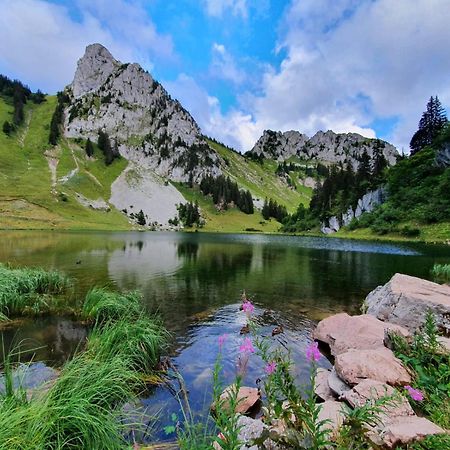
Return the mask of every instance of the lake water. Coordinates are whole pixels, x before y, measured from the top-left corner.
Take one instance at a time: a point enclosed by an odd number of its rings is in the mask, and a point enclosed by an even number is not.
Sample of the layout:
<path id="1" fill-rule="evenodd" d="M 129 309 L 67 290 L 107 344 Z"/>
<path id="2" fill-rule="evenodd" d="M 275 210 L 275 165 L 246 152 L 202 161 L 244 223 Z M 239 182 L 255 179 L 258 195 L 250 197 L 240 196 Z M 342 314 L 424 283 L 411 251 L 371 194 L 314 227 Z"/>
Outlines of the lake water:
<path id="1" fill-rule="evenodd" d="M 36 266 L 63 271 L 76 280 L 74 299 L 84 296 L 87 290 L 95 285 L 121 290 L 139 289 L 143 293 L 145 304 L 149 311 L 158 311 L 173 336 L 170 355 L 186 381 L 193 410 L 199 413 L 208 411 L 212 369 L 218 350 L 218 337 L 225 333 L 229 336 L 224 347 L 224 377 L 226 382 L 233 380 L 238 348 L 243 339 L 238 332 L 245 322 L 245 315 L 238 310 L 243 289 L 256 305 L 256 315 L 261 334 L 269 336 L 275 326 L 282 325 L 285 332 L 272 339 L 278 344 L 291 348 L 299 380 L 305 382 L 308 372 L 304 351 L 309 342 L 312 329 L 320 318 L 342 311 L 358 313 L 363 299 L 374 287 L 386 283 L 396 271 L 427 278 L 434 263 L 450 262 L 450 246 L 365 242 L 339 239 L 284 236 L 141 232 L 110 233 L 0 232 L 0 262 L 8 262 L 18 266 Z M 2 331 L 6 343 L 25 339 L 28 347 L 37 348 L 34 359 L 57 367 L 73 353 L 86 334 L 86 328 L 63 318 L 24 320 L 18 328 Z M 167 388 L 157 387 L 141 400 L 147 415 L 159 414 L 158 428 L 153 432 L 157 439 L 172 438 L 165 435 L 162 428 L 171 423 L 170 413 L 180 411 L 177 402 Z M 254 386 L 257 378 L 262 375 L 262 365 L 255 355 L 250 362 L 245 383 Z M 330 364 L 324 358 L 319 364 L 327 368 Z"/>

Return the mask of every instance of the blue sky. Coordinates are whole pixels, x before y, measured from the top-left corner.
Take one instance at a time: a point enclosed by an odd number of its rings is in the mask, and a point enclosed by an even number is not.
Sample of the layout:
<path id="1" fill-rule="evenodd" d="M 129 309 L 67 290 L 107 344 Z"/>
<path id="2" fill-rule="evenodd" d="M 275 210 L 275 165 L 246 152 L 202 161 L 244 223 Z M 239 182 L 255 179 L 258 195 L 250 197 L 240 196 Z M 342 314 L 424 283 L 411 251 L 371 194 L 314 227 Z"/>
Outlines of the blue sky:
<path id="1" fill-rule="evenodd" d="M 450 107 L 450 0 L 130 0 L 0 0 L 0 72 L 53 94 L 72 81 L 77 60 L 89 43 L 99 42 L 106 46 L 116 58 L 124 62 L 137 62 L 152 73 L 192 114 L 205 133 L 241 150 L 249 150 L 265 128 L 285 131 L 293 128 L 311 135 L 320 130 L 332 129 L 337 132 L 358 132 L 366 136 L 383 138 L 406 150 L 430 95 L 438 95 L 445 107 Z"/>

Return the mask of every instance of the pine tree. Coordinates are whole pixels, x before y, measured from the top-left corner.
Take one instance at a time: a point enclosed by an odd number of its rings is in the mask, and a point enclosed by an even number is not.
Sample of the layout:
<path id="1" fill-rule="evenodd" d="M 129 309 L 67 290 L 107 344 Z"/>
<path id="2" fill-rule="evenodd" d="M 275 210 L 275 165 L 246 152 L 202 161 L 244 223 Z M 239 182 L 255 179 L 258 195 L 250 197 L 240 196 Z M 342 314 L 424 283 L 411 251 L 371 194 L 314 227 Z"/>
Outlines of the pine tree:
<path id="1" fill-rule="evenodd" d="M 262 211 L 262 215 L 265 220 L 269 220 L 270 216 L 270 212 L 269 205 L 267 198 L 266 198 L 264 202 L 264 203 L 261 213 Z"/>
<path id="2" fill-rule="evenodd" d="M 14 125 L 7 121 L 5 121 L 3 125 L 3 133 L 9 136 L 14 129 Z"/>
<path id="3" fill-rule="evenodd" d="M 90 139 L 91 138 L 88 138 L 85 146 L 85 150 L 88 157 L 92 157 L 94 153 L 94 150 L 93 145 Z"/>
<path id="4" fill-rule="evenodd" d="M 423 113 L 419 123 L 418 129 L 410 141 L 411 155 L 413 155 L 422 149 L 426 146 L 431 144 L 436 136 L 439 134 L 448 121 L 444 110 L 437 96 L 435 97 L 431 96 L 427 104 L 427 110 Z"/>
<path id="5" fill-rule="evenodd" d="M 136 220 L 139 225 L 144 226 L 146 224 L 146 220 L 143 212 L 142 209 L 136 214 Z"/>

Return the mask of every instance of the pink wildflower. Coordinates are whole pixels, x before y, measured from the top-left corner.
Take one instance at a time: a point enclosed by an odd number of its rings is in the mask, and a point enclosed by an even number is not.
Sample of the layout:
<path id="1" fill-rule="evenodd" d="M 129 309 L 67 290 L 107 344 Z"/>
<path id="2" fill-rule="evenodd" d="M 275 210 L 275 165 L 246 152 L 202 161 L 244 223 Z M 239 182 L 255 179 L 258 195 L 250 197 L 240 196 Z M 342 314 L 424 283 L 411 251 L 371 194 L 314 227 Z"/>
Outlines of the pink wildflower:
<path id="1" fill-rule="evenodd" d="M 228 335 L 226 334 L 224 334 L 220 336 L 219 337 L 218 339 L 219 347 L 221 350 L 223 346 L 228 337 Z"/>
<path id="2" fill-rule="evenodd" d="M 424 397 L 423 393 L 419 390 L 415 389 L 408 385 L 404 387 L 408 392 L 412 399 L 419 402 L 423 400 L 424 398 Z"/>
<path id="3" fill-rule="evenodd" d="M 242 307 L 243 311 L 247 314 L 251 314 L 254 310 L 254 306 L 250 301 L 246 300 L 245 300 L 242 305 Z"/>
<path id="4" fill-rule="evenodd" d="M 252 342 L 250 338 L 245 338 L 243 344 L 240 346 L 239 351 L 242 353 L 253 353 L 255 352 L 255 348 L 253 346 Z"/>
<path id="5" fill-rule="evenodd" d="M 265 368 L 265 372 L 269 375 L 273 374 L 276 369 L 277 365 L 275 362 L 271 362 L 267 364 Z"/>
<path id="6" fill-rule="evenodd" d="M 320 351 L 318 349 L 318 343 L 316 342 L 312 342 L 307 348 L 306 352 L 306 356 L 308 360 L 313 361 L 317 361 L 320 359 L 321 355 Z"/>

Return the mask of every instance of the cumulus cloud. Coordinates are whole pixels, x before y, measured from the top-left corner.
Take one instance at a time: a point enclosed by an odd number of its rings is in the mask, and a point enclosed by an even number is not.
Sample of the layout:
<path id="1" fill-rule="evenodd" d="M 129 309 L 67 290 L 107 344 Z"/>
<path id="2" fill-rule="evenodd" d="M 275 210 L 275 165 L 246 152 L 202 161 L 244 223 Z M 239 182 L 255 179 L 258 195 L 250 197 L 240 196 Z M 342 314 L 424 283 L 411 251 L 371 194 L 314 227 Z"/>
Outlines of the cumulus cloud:
<path id="1" fill-rule="evenodd" d="M 225 80 L 230 81 L 235 84 L 240 84 L 244 82 L 246 78 L 245 72 L 238 67 L 232 55 L 227 50 L 223 44 L 213 43 L 212 50 L 212 57 L 210 69 L 210 74 L 214 77 Z"/>
<path id="2" fill-rule="evenodd" d="M 169 36 L 158 33 L 139 1 L 111 0 L 75 0 L 72 5 L 80 15 L 75 20 L 67 7 L 39 0 L 0 0 L 0 53 L 2 58 L 0 66 L 4 72 L 9 73 L 48 92 L 54 92 L 63 88 L 72 79 L 78 58 L 82 56 L 85 46 L 94 42 L 99 42 L 108 47 L 116 58 L 126 61 L 139 61 L 149 70 L 152 66 L 152 58 L 160 58 L 169 59 L 174 57 L 172 42 Z"/>

